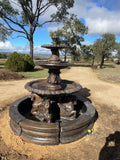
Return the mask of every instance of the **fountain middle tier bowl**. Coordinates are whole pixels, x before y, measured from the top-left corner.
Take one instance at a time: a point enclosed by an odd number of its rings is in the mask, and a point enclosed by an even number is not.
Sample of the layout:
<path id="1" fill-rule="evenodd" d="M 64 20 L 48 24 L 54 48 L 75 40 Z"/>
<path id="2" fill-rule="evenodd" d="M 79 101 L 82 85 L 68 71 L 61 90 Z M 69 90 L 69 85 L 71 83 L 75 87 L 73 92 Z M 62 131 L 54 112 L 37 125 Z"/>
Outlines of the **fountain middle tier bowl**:
<path id="1" fill-rule="evenodd" d="M 52 96 L 55 95 L 63 95 L 75 93 L 77 92 L 82 88 L 81 85 L 72 81 L 65 80 L 61 80 L 61 83 L 59 84 L 61 89 L 55 89 L 54 91 L 50 84 L 48 84 L 47 79 L 39 79 L 41 80 L 32 81 L 27 83 L 25 86 L 26 89 L 31 92 L 34 93 L 41 95 L 51 96 L 52 94 Z"/>
<path id="2" fill-rule="evenodd" d="M 63 69 L 71 66 L 75 66 L 74 65 L 73 63 L 66 63 L 68 62 L 64 63 L 66 62 L 54 63 L 50 63 L 47 61 L 37 61 L 39 62 L 35 62 L 35 64 L 44 68 L 51 69 L 57 69 L 55 70 L 59 69 Z"/>

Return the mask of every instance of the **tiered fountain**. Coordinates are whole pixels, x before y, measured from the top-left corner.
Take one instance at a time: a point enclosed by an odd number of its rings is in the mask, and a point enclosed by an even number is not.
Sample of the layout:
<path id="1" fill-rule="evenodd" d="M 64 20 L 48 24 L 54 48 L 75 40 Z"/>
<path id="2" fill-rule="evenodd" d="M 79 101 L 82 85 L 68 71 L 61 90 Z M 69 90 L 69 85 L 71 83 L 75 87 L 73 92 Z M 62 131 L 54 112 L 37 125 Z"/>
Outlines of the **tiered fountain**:
<path id="1" fill-rule="evenodd" d="M 75 93 L 79 92 L 82 87 L 79 84 L 72 81 L 65 80 L 61 80 L 60 75 L 60 69 L 67 68 L 71 64 L 61 62 L 59 58 L 59 49 L 67 48 L 67 46 L 59 44 L 59 39 L 57 35 L 52 36 L 53 41 L 53 45 L 43 45 L 42 47 L 46 48 L 51 49 L 52 54 L 48 62 L 39 62 L 36 64 L 49 69 L 49 77 L 46 79 L 42 79 L 35 81 L 30 82 L 25 85 L 26 89 L 31 92 L 31 96 L 27 96 L 20 99 L 13 103 L 10 107 L 10 125 L 14 133 L 19 136 L 25 141 L 40 144 L 49 145 L 47 144 L 53 145 L 61 143 L 67 143 L 72 142 L 79 139 L 87 134 L 88 129 L 92 129 L 94 121 L 95 109 L 89 101 L 81 98 Z"/>

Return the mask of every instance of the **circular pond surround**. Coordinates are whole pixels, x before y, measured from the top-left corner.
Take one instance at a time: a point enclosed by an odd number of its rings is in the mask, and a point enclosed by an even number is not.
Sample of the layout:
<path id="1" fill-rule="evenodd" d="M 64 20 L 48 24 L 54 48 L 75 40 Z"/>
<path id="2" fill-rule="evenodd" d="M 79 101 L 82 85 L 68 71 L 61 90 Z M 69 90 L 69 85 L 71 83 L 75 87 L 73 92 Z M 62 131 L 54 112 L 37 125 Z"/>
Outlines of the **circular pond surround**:
<path id="1" fill-rule="evenodd" d="M 80 114 L 75 120 L 70 120 L 65 122 L 61 121 L 61 120 L 54 123 L 46 123 L 38 121 L 35 117 L 31 115 L 30 111 L 32 106 L 31 96 L 26 96 L 14 102 L 10 107 L 9 114 L 11 119 L 10 120 L 10 125 L 14 133 L 19 136 L 25 141 L 30 142 L 37 144 L 44 145 L 56 145 L 60 143 L 64 144 L 72 142 L 77 140 L 81 138 L 87 134 L 88 130 L 88 129 L 92 129 L 94 123 L 95 109 L 91 103 L 89 101 L 78 96 L 77 97 L 78 104 L 81 105 Z"/>

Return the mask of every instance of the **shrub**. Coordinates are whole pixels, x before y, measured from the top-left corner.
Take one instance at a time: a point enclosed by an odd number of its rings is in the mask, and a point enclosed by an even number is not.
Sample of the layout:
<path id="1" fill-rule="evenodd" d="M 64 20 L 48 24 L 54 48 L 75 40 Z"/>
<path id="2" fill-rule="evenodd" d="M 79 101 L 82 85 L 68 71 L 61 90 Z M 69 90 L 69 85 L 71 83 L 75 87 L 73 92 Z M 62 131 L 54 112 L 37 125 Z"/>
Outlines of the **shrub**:
<path id="1" fill-rule="evenodd" d="M 26 69 L 26 71 L 30 71 L 30 70 L 34 69 L 35 64 L 34 63 L 30 56 L 27 54 L 21 54 L 22 57 L 27 64 Z"/>
<path id="2" fill-rule="evenodd" d="M 33 69 L 35 65 L 34 64 L 34 63 L 29 55 L 22 54 L 16 53 L 18 52 L 13 52 L 8 58 L 5 64 L 5 66 L 6 68 L 11 70 L 12 71 L 18 72 L 21 71 L 29 71 Z"/>
<path id="3" fill-rule="evenodd" d="M 5 54 L 0 53 L 0 58 L 7 58 L 7 55 Z"/>

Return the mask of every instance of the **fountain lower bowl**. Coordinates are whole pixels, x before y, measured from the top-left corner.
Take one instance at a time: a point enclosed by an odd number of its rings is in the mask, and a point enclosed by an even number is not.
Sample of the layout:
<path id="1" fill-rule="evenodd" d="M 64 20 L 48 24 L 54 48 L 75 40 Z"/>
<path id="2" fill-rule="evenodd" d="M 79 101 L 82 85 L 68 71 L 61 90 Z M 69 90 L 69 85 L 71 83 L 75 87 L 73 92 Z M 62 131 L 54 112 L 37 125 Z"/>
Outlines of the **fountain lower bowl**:
<path id="1" fill-rule="evenodd" d="M 74 120 L 70 120 L 65 122 L 61 120 L 57 121 L 54 123 L 49 123 L 41 122 L 34 117 L 30 112 L 32 105 L 31 96 L 26 96 L 14 102 L 10 107 L 9 113 L 10 117 L 10 124 L 11 128 L 15 134 L 15 135 L 19 136 L 25 141 L 37 144 L 44 145 L 56 145 L 60 143 L 65 144 L 65 143 L 69 143 L 77 140 L 81 138 L 87 134 L 88 133 L 88 129 L 92 129 L 94 123 L 95 109 L 91 103 L 89 101 L 78 96 L 77 99 L 78 102 L 81 107 L 80 108 L 80 115 Z"/>

